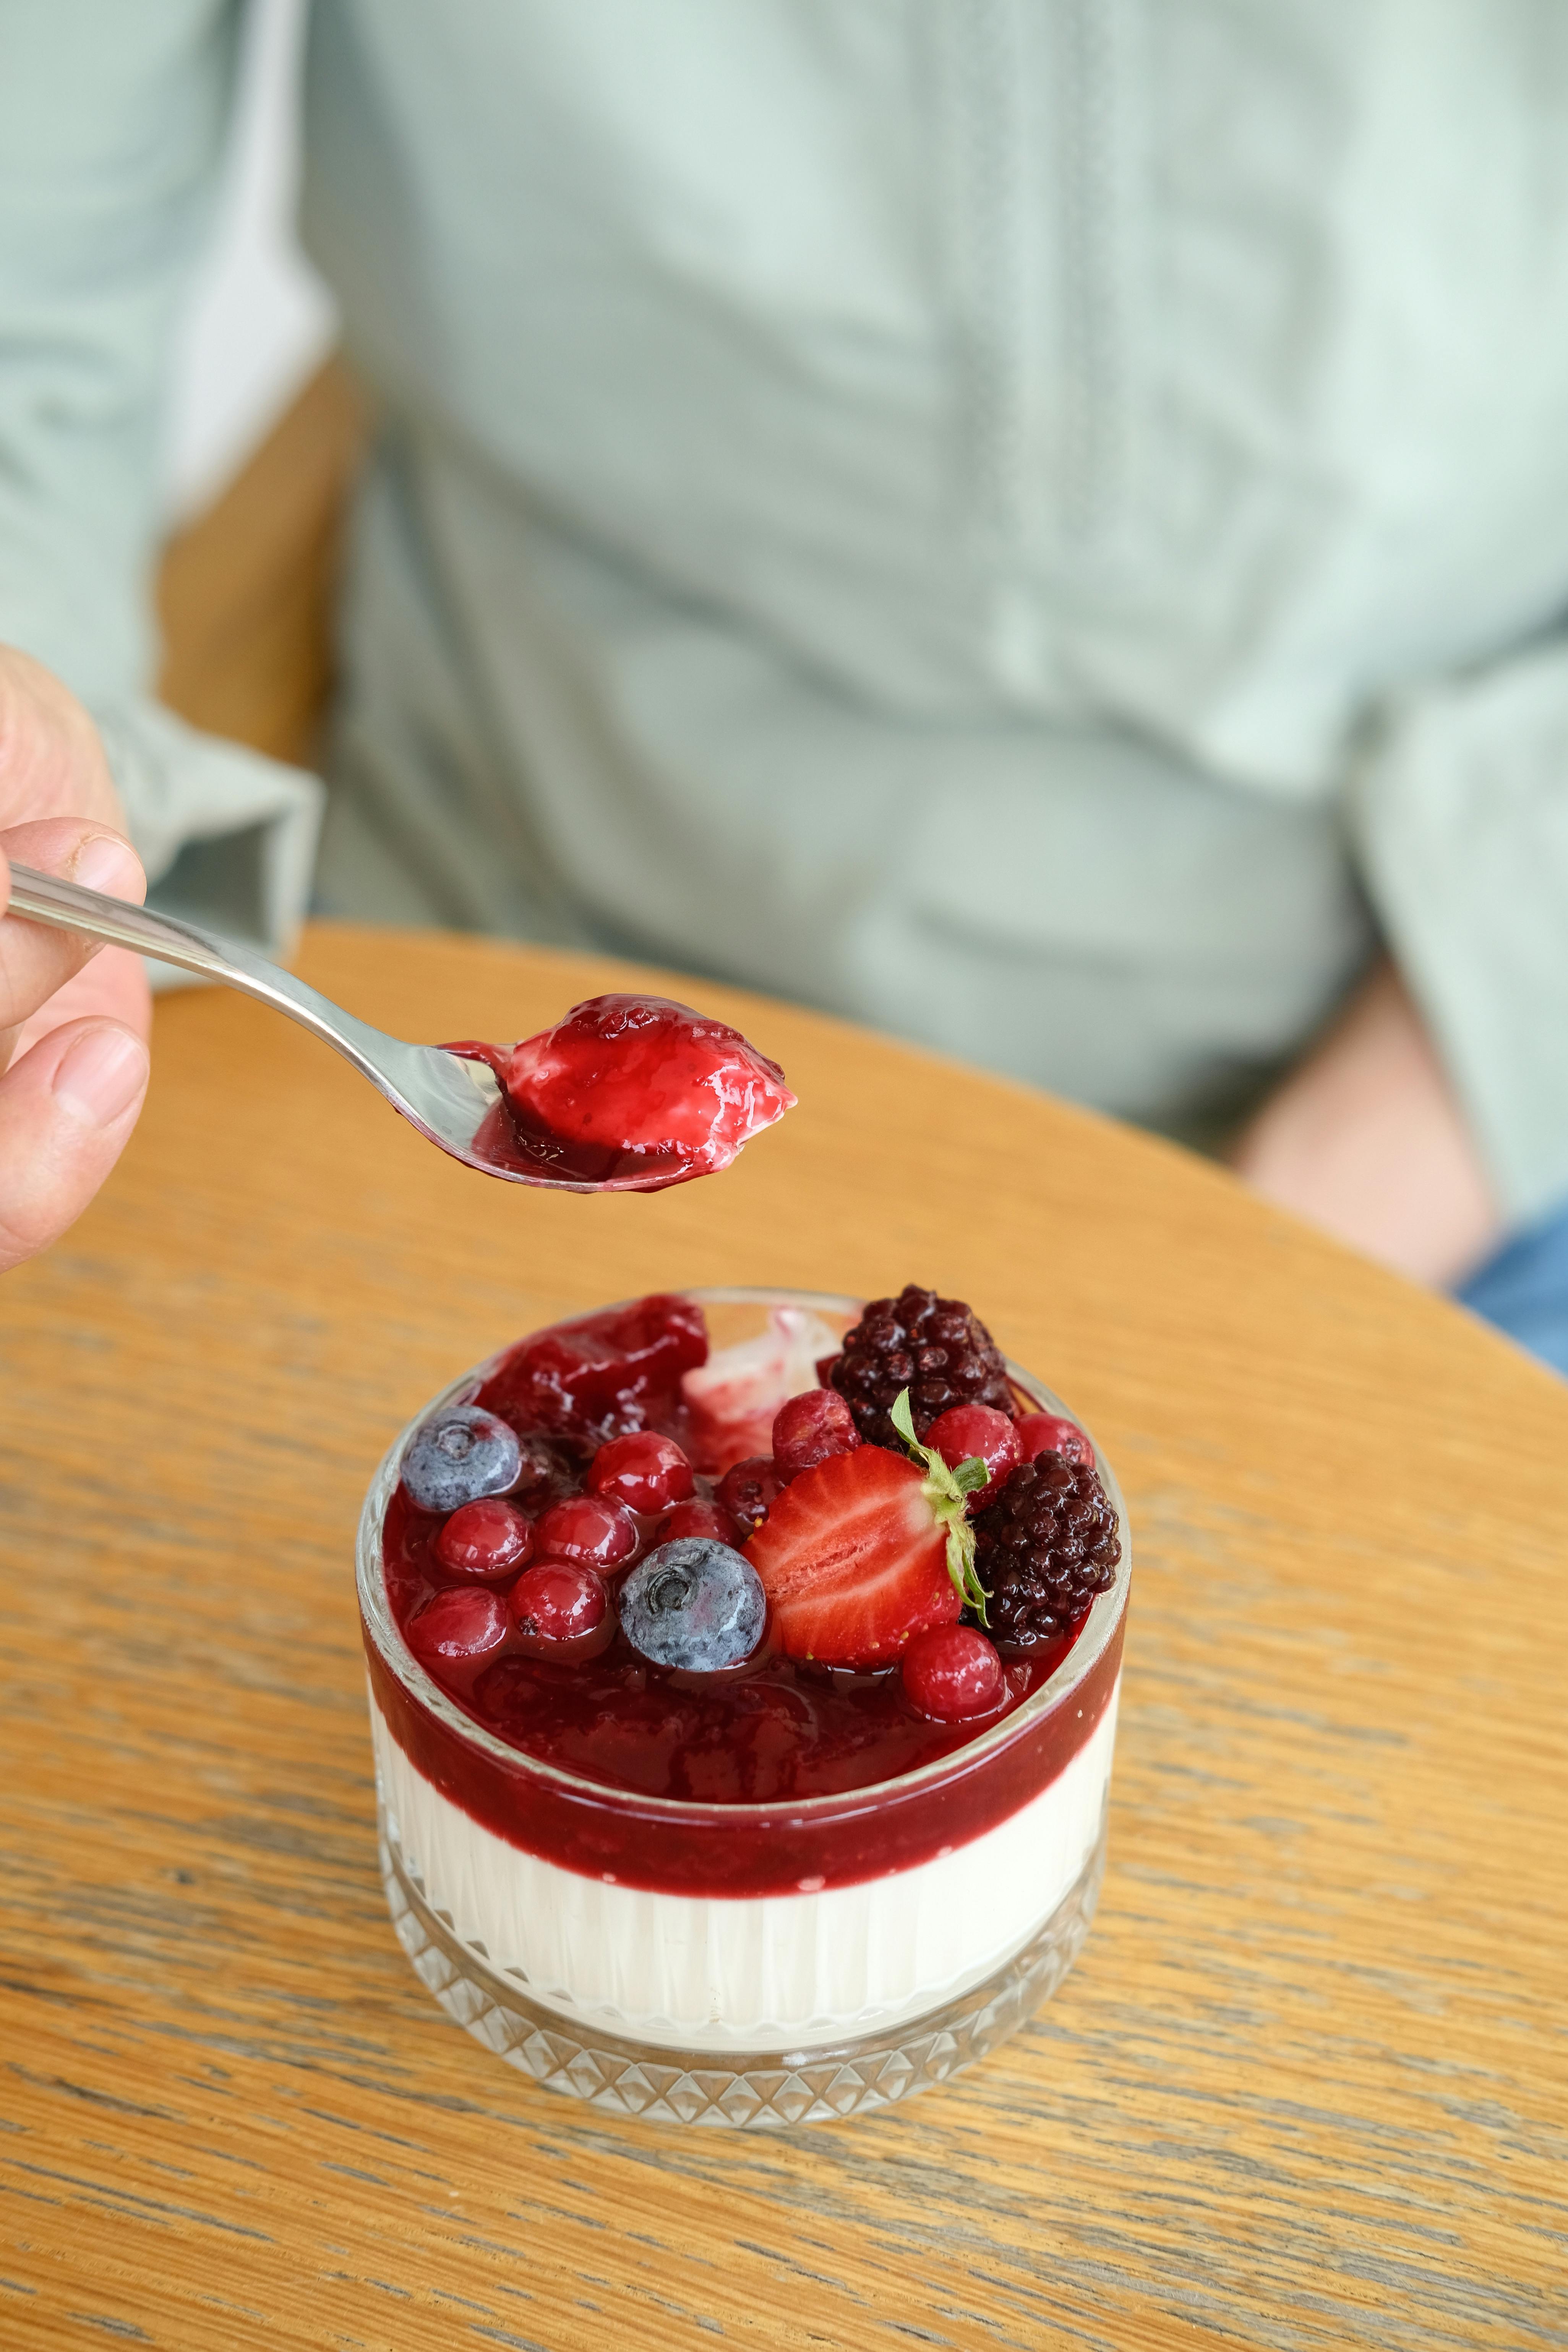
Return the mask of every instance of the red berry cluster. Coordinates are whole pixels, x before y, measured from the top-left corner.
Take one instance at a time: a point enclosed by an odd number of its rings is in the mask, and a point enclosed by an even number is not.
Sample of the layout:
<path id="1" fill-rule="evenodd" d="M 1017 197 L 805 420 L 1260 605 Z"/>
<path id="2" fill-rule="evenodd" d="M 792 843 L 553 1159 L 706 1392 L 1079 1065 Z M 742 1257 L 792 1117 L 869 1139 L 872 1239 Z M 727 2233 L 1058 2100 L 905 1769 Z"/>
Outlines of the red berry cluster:
<path id="1" fill-rule="evenodd" d="M 818 1369 L 823 1387 L 786 1401 L 773 1421 L 772 1454 L 734 1465 L 718 1488 L 776 1600 L 775 1636 L 790 1654 L 850 1666 L 900 1664 L 906 1697 L 922 1715 L 947 1721 L 982 1717 L 1005 1706 L 1009 1690 L 996 1639 L 1038 1644 L 1047 1631 L 1009 1601 L 985 1630 L 959 1619 L 963 1603 L 930 1537 L 905 1542 L 911 1507 L 910 1456 L 889 1414 L 907 1389 L 916 1433 L 952 1469 L 978 1459 L 989 1475 L 973 1507 L 998 1495 L 1041 1454 L 1063 1457 L 1102 1498 L 1089 1443 L 1076 1424 L 1045 1412 L 1019 1415 L 1000 1350 L 970 1307 L 910 1285 L 897 1297 L 872 1302 L 847 1337 L 842 1352 Z M 1055 1632 L 1071 1631 L 1091 1599 L 1060 1586 Z M 827 1558 L 850 1561 L 841 1591 L 814 1570 Z"/>
<path id="2" fill-rule="evenodd" d="M 503 1361 L 484 1392 L 487 1444 L 508 1445 L 521 1423 L 515 1483 L 462 1503 L 421 1538 L 435 1582 L 401 1622 L 413 1654 L 467 1698 L 483 1670 L 503 1658 L 589 1664 L 617 1641 L 616 1581 L 655 1545 L 695 1537 L 745 1549 L 769 1598 L 771 1633 L 758 1652 L 761 1672 L 843 1672 L 902 1694 L 903 1723 L 972 1724 L 1000 1715 L 1052 1666 L 1047 1643 L 1071 1636 L 1120 1560 L 1118 1524 L 1084 1433 L 1072 1422 L 1043 1412 L 1020 1412 L 999 1349 L 968 1305 L 913 1286 L 868 1306 L 812 1390 L 782 1401 L 772 1423 L 771 1452 L 731 1465 L 712 1485 L 668 1429 L 690 1430 L 680 1402 L 680 1378 L 708 1352 L 700 1310 L 687 1298 L 654 1297 L 539 1335 Z M 964 1603 L 976 1586 L 952 1543 L 964 1529 L 966 1484 L 946 1475 L 978 1460 L 988 1476 L 966 1504 L 986 1625 Z M 918 1442 L 911 1452 L 889 1416 L 905 1390 Z"/>
<path id="3" fill-rule="evenodd" d="M 693 1533 L 737 1545 L 740 1535 L 727 1514 L 697 1495 L 695 1475 L 684 1450 L 672 1439 L 644 1429 L 615 1435 L 596 1448 L 584 1472 L 574 1473 L 560 1442 L 534 1434 L 522 1439 L 523 1470 L 511 1496 L 486 1496 L 460 1506 L 446 1518 L 434 1538 L 434 1559 L 456 1582 L 434 1593 L 406 1622 L 405 1636 L 414 1654 L 433 1669 L 471 1666 L 506 1651 L 563 1661 L 596 1655 L 615 1635 L 608 1581 L 627 1569 L 650 1544 Z"/>

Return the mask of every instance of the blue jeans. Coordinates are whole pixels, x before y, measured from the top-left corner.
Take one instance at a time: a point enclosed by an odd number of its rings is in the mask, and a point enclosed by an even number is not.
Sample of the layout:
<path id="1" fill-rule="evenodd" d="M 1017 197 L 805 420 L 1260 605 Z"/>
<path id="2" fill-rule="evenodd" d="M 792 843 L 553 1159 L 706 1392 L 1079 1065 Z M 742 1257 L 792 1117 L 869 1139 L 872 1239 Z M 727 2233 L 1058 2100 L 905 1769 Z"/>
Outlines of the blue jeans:
<path id="1" fill-rule="evenodd" d="M 1511 1239 L 1457 1290 L 1458 1299 L 1562 1374 L 1568 1376 L 1568 1205 L 1563 1205 L 1533 1227 Z"/>

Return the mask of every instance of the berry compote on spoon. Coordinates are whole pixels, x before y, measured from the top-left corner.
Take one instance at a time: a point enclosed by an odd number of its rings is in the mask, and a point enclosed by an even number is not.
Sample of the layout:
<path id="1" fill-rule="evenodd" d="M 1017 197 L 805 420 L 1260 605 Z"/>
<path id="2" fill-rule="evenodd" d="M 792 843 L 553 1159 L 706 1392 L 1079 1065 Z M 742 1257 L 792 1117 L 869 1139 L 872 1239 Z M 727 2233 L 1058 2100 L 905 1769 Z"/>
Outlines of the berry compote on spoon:
<path id="1" fill-rule="evenodd" d="M 421 1134 L 466 1164 L 508 1181 L 580 1192 L 658 1190 L 727 1166 L 746 1142 L 795 1103 L 780 1069 L 734 1030 L 668 999 L 611 994 L 581 1003 L 551 1030 L 509 1048 L 467 1042 L 450 1048 L 411 1044 L 373 1028 L 241 943 L 226 940 L 184 921 L 13 864 L 7 919 L 38 922 L 166 961 L 245 992 L 293 1019 L 344 1055 Z"/>
<path id="2" fill-rule="evenodd" d="M 478 1043 L 453 1044 L 447 1051 L 488 1066 L 499 1082 L 501 1095 L 475 1134 L 473 1151 L 499 1171 L 597 1189 L 658 1189 L 725 1168 L 744 1145 L 795 1103 L 781 1069 L 733 1029 L 667 998 L 612 993 L 580 1003 L 554 1027 L 506 1049 Z"/>

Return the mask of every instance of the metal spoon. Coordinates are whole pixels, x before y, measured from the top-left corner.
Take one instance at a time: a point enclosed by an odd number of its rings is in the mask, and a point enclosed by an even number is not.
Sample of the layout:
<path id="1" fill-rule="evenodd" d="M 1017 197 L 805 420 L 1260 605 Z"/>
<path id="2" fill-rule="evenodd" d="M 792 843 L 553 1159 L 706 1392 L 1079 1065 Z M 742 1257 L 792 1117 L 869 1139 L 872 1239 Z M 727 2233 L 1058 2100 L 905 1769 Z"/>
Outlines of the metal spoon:
<path id="1" fill-rule="evenodd" d="M 658 1189 L 670 1181 L 669 1173 L 616 1175 L 598 1183 L 574 1180 L 513 1163 L 500 1085 L 489 1066 L 439 1047 L 410 1044 L 371 1027 L 241 943 L 220 940 L 194 925 L 14 864 L 6 914 L 68 931 L 177 966 L 248 994 L 297 1022 L 340 1053 L 426 1139 L 470 1167 L 510 1181 L 580 1192 Z"/>

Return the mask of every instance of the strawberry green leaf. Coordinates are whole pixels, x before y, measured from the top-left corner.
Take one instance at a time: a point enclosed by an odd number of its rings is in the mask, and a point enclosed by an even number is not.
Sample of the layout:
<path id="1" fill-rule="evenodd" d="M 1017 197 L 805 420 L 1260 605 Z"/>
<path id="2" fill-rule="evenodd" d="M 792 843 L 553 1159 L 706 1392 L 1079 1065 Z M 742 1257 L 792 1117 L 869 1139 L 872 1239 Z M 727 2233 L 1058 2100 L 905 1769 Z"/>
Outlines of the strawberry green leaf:
<path id="1" fill-rule="evenodd" d="M 921 1444 L 915 1433 L 909 1391 L 906 1386 L 899 1394 L 889 1411 L 889 1420 L 911 1453 L 922 1456 L 930 1451 Z"/>
<path id="2" fill-rule="evenodd" d="M 973 1611 L 982 1625 L 987 1624 L 986 1594 L 977 1576 L 973 1532 L 966 1515 L 967 1496 L 989 1482 L 989 1472 L 980 1457 L 969 1457 L 953 1470 L 935 1449 L 926 1445 L 916 1436 L 908 1388 L 902 1390 L 889 1410 L 889 1420 L 909 1450 L 927 1473 L 921 1491 L 945 1532 L 947 1567 L 950 1577 L 963 1603 Z"/>

